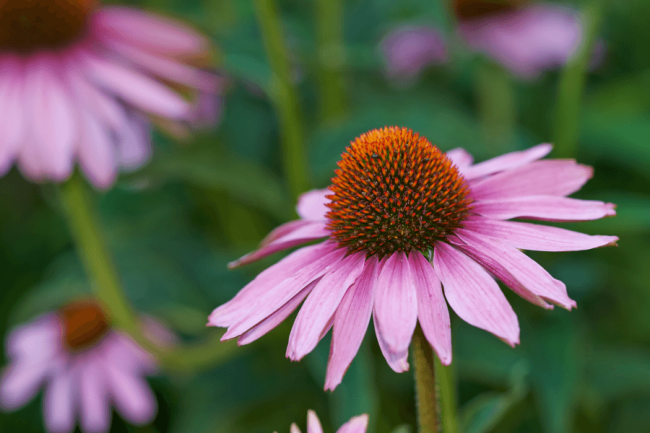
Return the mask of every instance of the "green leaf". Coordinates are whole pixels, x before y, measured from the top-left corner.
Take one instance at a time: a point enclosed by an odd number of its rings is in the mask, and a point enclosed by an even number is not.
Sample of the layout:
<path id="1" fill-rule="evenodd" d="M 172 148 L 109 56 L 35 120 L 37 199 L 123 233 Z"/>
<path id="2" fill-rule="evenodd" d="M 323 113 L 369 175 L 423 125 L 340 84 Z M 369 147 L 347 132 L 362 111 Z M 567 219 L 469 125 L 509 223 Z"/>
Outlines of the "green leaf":
<path id="1" fill-rule="evenodd" d="M 650 396 L 650 352 L 641 348 L 623 347 L 602 347 L 596 349 L 590 357 L 587 367 L 588 375 L 591 387 L 597 391 L 602 399 L 609 401 L 635 395 L 643 395 Z"/>

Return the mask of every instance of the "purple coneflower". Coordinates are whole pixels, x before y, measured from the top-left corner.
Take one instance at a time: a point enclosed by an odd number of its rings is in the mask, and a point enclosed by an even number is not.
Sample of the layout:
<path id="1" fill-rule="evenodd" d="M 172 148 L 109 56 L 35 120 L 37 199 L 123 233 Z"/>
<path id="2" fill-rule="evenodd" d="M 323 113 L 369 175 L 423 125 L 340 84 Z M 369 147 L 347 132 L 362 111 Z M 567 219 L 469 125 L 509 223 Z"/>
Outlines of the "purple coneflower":
<path id="1" fill-rule="evenodd" d="M 445 39 L 439 30 L 431 26 L 419 25 L 404 25 L 393 30 L 383 38 L 380 44 L 385 63 L 387 75 L 392 78 L 410 81 L 414 79 L 428 66 L 447 62 L 447 51 Z"/>
<path id="2" fill-rule="evenodd" d="M 111 422 L 111 405 L 115 406 L 124 418 L 133 424 L 147 424 L 156 416 L 157 402 L 144 376 L 157 372 L 154 358 L 123 333 L 112 329 L 101 309 L 92 301 L 76 301 L 65 306 L 56 313 L 47 313 L 12 331 L 7 340 L 6 352 L 11 364 L 3 371 L 0 381 L 0 407 L 6 410 L 14 410 L 24 405 L 36 395 L 41 386 L 45 385 L 44 402 L 44 419 L 47 431 L 51 433 L 73 432 L 78 416 L 82 432 L 108 432 Z M 163 344 L 169 344 L 174 337 L 159 323 L 148 318 L 144 323 L 149 334 Z"/>
<path id="3" fill-rule="evenodd" d="M 51 180 L 60 181 L 69 177 L 76 159 L 86 175 L 95 186 L 105 188 L 112 184 L 119 168 L 134 168 L 144 163 L 150 155 L 149 120 L 179 125 L 204 122 L 202 110 L 187 97 L 215 98 L 220 86 L 219 77 L 188 65 L 207 57 L 209 42 L 192 30 L 178 23 L 129 8 L 111 6 L 98 8 L 94 0 L 7 0 L 0 3 L 0 174 L 4 174 L 16 161 L 25 176 L 35 181 Z"/>
<path id="4" fill-rule="evenodd" d="M 540 3 L 529 4 L 520 0 L 454 0 L 454 9 L 459 21 L 459 33 L 472 49 L 482 52 L 500 63 L 514 74 L 523 78 L 534 78 L 545 70 L 564 65 L 576 52 L 581 42 L 583 30 L 578 15 L 575 11 L 563 6 Z"/>
<path id="5" fill-rule="evenodd" d="M 222 339 L 239 338 L 239 344 L 249 344 L 278 325 L 305 299 L 289 337 L 287 356 L 294 361 L 305 357 L 333 325 L 333 335 L 325 389 L 335 389 L 360 346 L 371 316 L 382 352 L 393 371 L 406 372 L 408 349 L 417 323 L 444 365 L 452 360 L 449 312 L 444 298 L 463 321 L 490 332 L 512 346 L 519 343 L 519 325 L 515 313 L 492 276 L 496 277 L 524 299 L 548 309 L 553 303 L 569 310 L 577 304 L 568 297 L 565 286 L 519 250 L 574 251 L 616 244 L 617 236 L 591 236 L 545 225 L 505 221 L 514 217 L 553 221 L 583 221 L 615 215 L 614 204 L 566 198 L 591 178 L 593 170 L 572 160 L 539 160 L 551 151 L 551 145 L 543 144 L 472 165 L 472 157 L 461 148 L 444 154 L 423 137 L 406 128 L 388 127 L 363 134 L 345 150 L 329 189 L 305 193 L 299 200 L 297 210 L 301 218 L 278 227 L 263 240 L 259 249 L 231 264 L 236 267 L 297 245 L 325 238 L 325 242 L 301 248 L 261 273 L 230 301 L 214 310 L 209 319 L 209 325 L 229 328 Z"/>
<path id="6" fill-rule="evenodd" d="M 349 421 L 338 429 L 336 433 L 365 433 L 368 425 L 368 415 L 365 414 L 360 416 L 354 417 Z M 309 409 L 308 414 L 307 433 L 324 433 L 318 417 L 314 411 L 310 410 Z M 295 423 L 291 425 L 290 433 L 301 433 L 301 431 Z"/>

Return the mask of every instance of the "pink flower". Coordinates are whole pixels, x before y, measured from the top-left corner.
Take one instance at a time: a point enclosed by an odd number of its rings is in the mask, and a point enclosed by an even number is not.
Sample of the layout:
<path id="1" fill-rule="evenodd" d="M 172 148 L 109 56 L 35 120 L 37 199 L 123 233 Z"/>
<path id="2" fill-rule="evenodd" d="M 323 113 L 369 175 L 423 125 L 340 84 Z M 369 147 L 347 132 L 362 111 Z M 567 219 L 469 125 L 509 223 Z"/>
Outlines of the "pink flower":
<path id="1" fill-rule="evenodd" d="M 437 28 L 421 25 L 419 26 L 402 26 L 392 31 L 382 40 L 380 45 L 386 65 L 386 70 L 389 77 L 394 78 L 400 78 L 408 81 L 416 78 L 427 66 L 436 64 L 447 63 L 447 54 L 446 43 L 443 36 Z"/>
<path id="2" fill-rule="evenodd" d="M 304 299 L 289 338 L 287 357 L 298 361 L 311 351 L 332 326 L 333 334 L 325 387 L 332 390 L 338 385 L 359 348 L 372 315 L 381 350 L 392 369 L 399 373 L 408 369 L 407 353 L 417 322 L 444 365 L 452 361 L 450 322 L 446 301 L 464 321 L 492 333 L 512 346 L 519 343 L 518 319 L 492 275 L 525 299 L 549 310 L 553 303 L 569 310 L 577 304 L 567 296 L 566 287 L 519 250 L 576 251 L 616 244 L 617 237 L 587 235 L 555 227 L 505 220 L 519 218 L 553 221 L 583 221 L 615 215 L 614 204 L 566 198 L 591 178 L 593 169 L 570 160 L 541 160 L 552 148 L 545 143 L 524 151 L 511 153 L 474 165 L 471 156 L 461 148 L 443 154 L 426 139 L 406 128 L 389 127 L 362 134 L 346 150 L 328 190 L 310 191 L 299 199 L 297 210 L 301 218 L 278 227 L 263 240 L 258 250 L 230 264 L 237 267 L 291 247 L 325 238 L 324 242 L 299 249 L 261 273 L 230 301 L 214 310 L 209 319 L 209 325 L 229 328 L 222 339 L 239 338 L 239 344 L 247 344 L 263 336 L 290 315 Z"/>
<path id="3" fill-rule="evenodd" d="M 338 429 L 336 433 L 365 433 L 368 425 L 368 415 L 365 414 L 360 416 L 354 417 L 349 421 Z M 315 412 L 309 409 L 308 416 L 307 433 L 323 433 L 323 430 L 319 420 Z M 291 425 L 290 433 L 302 433 L 295 423 Z"/>
<path id="4" fill-rule="evenodd" d="M 459 21 L 458 32 L 472 49 L 483 53 L 500 63 L 514 74 L 523 78 L 534 78 L 541 74 L 544 70 L 562 66 L 575 54 L 582 40 L 583 30 L 578 15 L 575 11 L 562 6 L 546 4 L 535 4 L 521 7 L 507 6 L 503 5 L 478 9 L 476 0 L 463 1 L 457 0 L 455 4 Z"/>
<path id="5" fill-rule="evenodd" d="M 0 4 L 0 138 L 0 174 L 4 174 L 15 161 L 25 176 L 35 181 L 61 181 L 70 176 L 75 160 L 92 183 L 99 188 L 107 188 L 113 183 L 119 168 L 134 169 L 147 161 L 151 153 L 149 119 L 164 124 L 194 124 L 194 116 L 204 114 L 195 108 L 193 102 L 180 94 L 201 95 L 204 99 L 217 98 L 220 82 L 217 76 L 188 65 L 207 56 L 209 45 L 207 40 L 192 30 L 173 21 L 125 7 L 94 7 L 94 1 L 10 0 Z"/>
<path id="6" fill-rule="evenodd" d="M 144 376 L 156 373 L 156 365 L 153 358 L 123 333 L 110 328 L 103 313 L 96 304 L 86 301 L 78 301 L 66 306 L 56 313 L 47 313 L 12 331 L 7 340 L 6 352 L 11 364 L 3 371 L 0 381 L 0 406 L 6 410 L 14 410 L 24 405 L 36 395 L 41 385 L 45 385 L 44 402 L 44 418 L 47 432 L 73 432 L 78 415 L 82 430 L 86 432 L 108 432 L 111 422 L 111 406 L 114 405 L 124 418 L 133 424 L 146 424 L 153 420 L 157 411 L 157 402 Z M 145 324 L 149 333 L 169 343 L 169 331 L 150 318 Z"/>

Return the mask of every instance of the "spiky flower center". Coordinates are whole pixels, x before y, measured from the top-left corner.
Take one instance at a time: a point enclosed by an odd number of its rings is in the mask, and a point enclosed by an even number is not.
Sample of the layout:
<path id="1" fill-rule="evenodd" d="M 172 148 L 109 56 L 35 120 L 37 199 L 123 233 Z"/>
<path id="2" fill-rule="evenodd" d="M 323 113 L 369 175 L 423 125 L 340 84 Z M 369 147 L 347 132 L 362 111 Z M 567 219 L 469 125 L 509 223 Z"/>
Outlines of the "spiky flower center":
<path id="1" fill-rule="evenodd" d="M 520 7 L 524 2 L 524 0 L 454 0 L 454 11 L 457 17 L 463 20 L 480 19 L 492 15 L 512 11 Z"/>
<path id="2" fill-rule="evenodd" d="M 352 142 L 343 154 L 330 189 L 333 193 L 327 216 L 334 238 L 351 252 L 365 251 L 368 256 L 376 254 L 380 258 L 397 251 L 409 252 L 413 250 L 424 252 L 433 249 L 436 241 L 444 240 L 461 226 L 470 209 L 471 201 L 467 184 L 449 158 L 426 139 L 407 128 L 387 127 L 365 133 Z"/>
<path id="3" fill-rule="evenodd" d="M 78 38 L 84 31 L 88 15 L 93 8 L 95 0 L 0 0 L 0 51 L 8 51 L 22 53 L 29 53 L 41 49 L 55 49 L 65 46 Z"/>
<path id="4" fill-rule="evenodd" d="M 66 347 L 72 351 L 78 351 L 86 349 L 96 344 L 106 335 L 110 328 L 110 326 L 104 313 L 100 307 L 95 303 L 91 301 L 78 301 L 68 304 L 59 310 L 59 314 L 61 318 L 63 326 L 63 336 Z"/>

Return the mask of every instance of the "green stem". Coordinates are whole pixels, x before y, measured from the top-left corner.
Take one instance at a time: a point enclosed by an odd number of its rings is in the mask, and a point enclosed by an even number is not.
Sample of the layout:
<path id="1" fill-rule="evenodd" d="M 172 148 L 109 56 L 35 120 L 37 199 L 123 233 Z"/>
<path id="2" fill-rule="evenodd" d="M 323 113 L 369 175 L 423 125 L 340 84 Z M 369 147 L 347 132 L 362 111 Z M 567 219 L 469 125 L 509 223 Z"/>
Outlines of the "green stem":
<path id="1" fill-rule="evenodd" d="M 342 22 L 343 8 L 340 0 L 316 0 L 316 9 L 317 53 L 317 60 L 319 67 L 319 77 L 321 109 L 321 118 L 326 121 L 340 117 L 345 112 L 345 93 L 343 79 L 341 75 L 341 70 L 344 64 L 346 55 L 343 40 Z"/>
<path id="2" fill-rule="evenodd" d="M 516 120 L 516 98 L 512 80 L 507 72 L 498 65 L 484 60 L 477 70 L 476 87 L 478 103 L 478 109 L 484 136 L 486 141 L 495 151 L 500 153 L 510 151 L 513 143 Z"/>
<path id="3" fill-rule="evenodd" d="M 439 357 L 435 357 L 435 372 L 440 398 L 441 417 L 442 433 L 458 433 L 457 410 L 456 389 L 453 364 L 447 366 L 443 366 L 438 358 Z"/>
<path id="4" fill-rule="evenodd" d="M 172 348 L 160 347 L 144 336 L 138 317 L 126 298 L 115 266 L 113 262 L 101 230 L 99 219 L 91 205 L 91 200 L 84 181 L 80 176 L 75 175 L 60 188 L 60 196 L 64 213 L 75 245 L 85 268 L 92 282 L 91 286 L 96 296 L 111 319 L 113 324 L 130 334 L 135 341 L 158 358 L 164 367 L 181 371 L 189 371 L 222 362 L 231 356 L 237 346 L 233 343 L 223 344 L 219 342 L 219 336 L 214 335 L 200 344 L 190 346 L 178 345 Z"/>
<path id="5" fill-rule="evenodd" d="M 434 354 L 419 325 L 418 325 L 414 334 L 412 342 L 413 350 L 413 356 L 415 368 L 416 396 L 416 402 L 418 419 L 419 433 L 438 433 L 439 429 L 438 424 L 437 402 L 438 398 L 434 369 Z"/>
<path id="6" fill-rule="evenodd" d="M 580 109 L 586 81 L 586 72 L 589 66 L 601 21 L 603 5 L 601 0 L 587 2 L 582 14 L 584 27 L 583 36 L 583 41 L 576 55 L 567 64 L 562 72 L 558 86 L 555 114 L 555 156 L 563 158 L 572 158 L 576 156 L 580 129 Z"/>
<path id="7" fill-rule="evenodd" d="M 272 100 L 278 114 L 282 136 L 284 169 L 291 192 L 295 198 L 309 188 L 307 169 L 307 160 L 304 147 L 304 134 L 302 128 L 302 119 L 297 96 L 292 84 L 291 71 L 287 50 L 285 46 L 277 6 L 274 0 L 255 0 L 255 7 L 268 59 L 272 72 L 272 78 L 270 91 Z"/>

